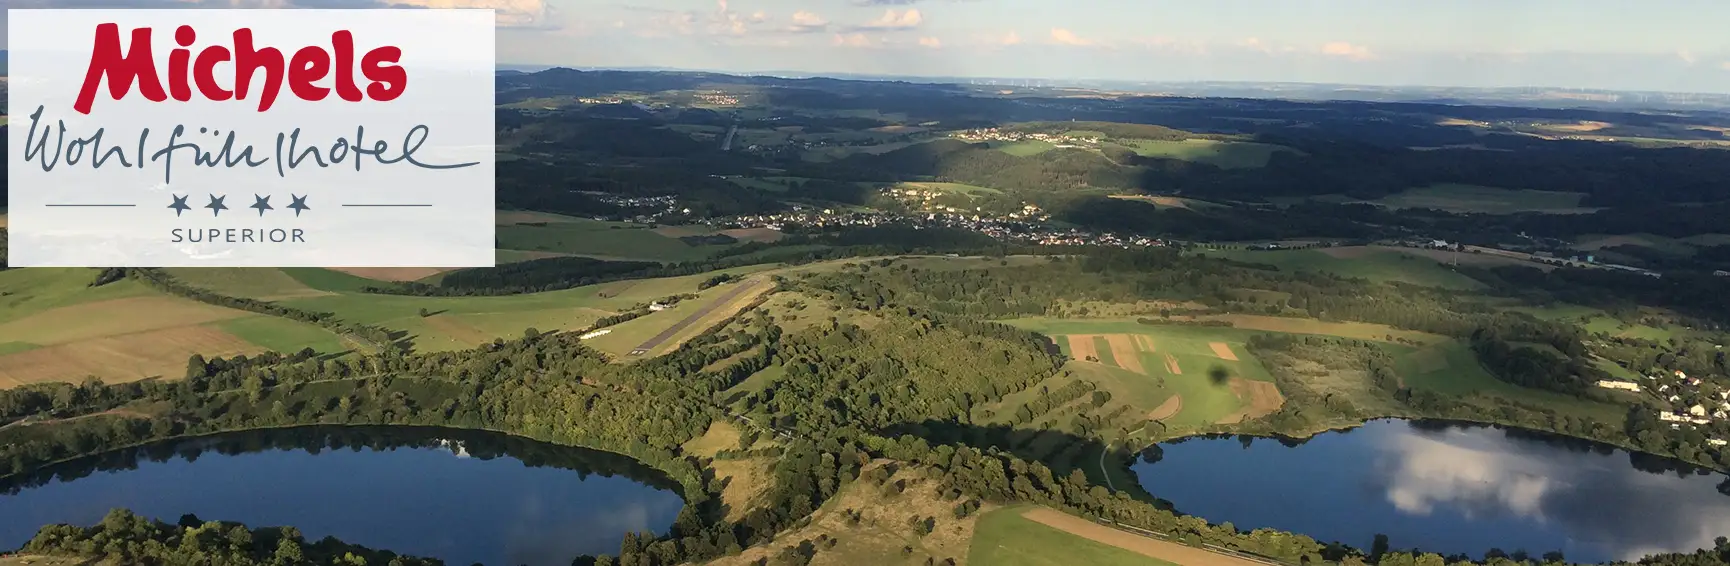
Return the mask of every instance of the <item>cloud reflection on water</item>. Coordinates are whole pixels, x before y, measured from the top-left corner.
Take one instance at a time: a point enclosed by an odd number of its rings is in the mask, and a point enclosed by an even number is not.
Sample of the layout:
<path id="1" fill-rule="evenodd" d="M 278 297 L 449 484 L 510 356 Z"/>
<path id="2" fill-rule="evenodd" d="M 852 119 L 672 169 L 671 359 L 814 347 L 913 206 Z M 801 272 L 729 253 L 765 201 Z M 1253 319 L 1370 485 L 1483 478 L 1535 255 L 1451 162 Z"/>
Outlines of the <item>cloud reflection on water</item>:
<path id="1" fill-rule="evenodd" d="M 1630 561 L 1655 552 L 1686 551 L 1713 546 L 1715 537 L 1730 535 L 1730 499 L 1716 492 L 1717 475 L 1682 478 L 1640 471 L 1614 457 L 1540 445 L 1535 440 L 1509 438 L 1499 432 L 1452 430 L 1434 432 L 1405 427 L 1391 427 L 1376 440 L 1383 452 L 1375 466 L 1384 482 L 1386 501 L 1411 516 L 1454 512 L 1468 520 L 1514 517 L 1541 523 L 1556 523 L 1574 543 L 1600 547 L 1602 553 Z"/>

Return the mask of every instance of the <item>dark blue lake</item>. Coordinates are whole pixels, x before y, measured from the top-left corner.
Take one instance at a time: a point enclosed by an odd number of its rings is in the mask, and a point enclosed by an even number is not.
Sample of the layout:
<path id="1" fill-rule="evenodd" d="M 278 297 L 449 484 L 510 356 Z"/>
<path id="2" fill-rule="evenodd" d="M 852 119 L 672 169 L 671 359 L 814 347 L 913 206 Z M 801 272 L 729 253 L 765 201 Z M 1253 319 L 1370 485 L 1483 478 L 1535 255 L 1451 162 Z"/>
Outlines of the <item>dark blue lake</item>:
<path id="1" fill-rule="evenodd" d="M 616 553 L 621 536 L 630 531 L 665 533 L 683 504 L 674 484 L 657 472 L 616 454 L 552 445 L 504 435 L 452 430 L 395 427 L 341 428 L 314 427 L 232 434 L 166 443 L 79 461 L 10 483 L 13 493 L 0 496 L 0 549 L 18 548 L 47 523 L 96 524 L 109 509 L 121 506 L 171 524 L 189 512 L 204 520 L 239 521 L 252 526 L 295 526 L 311 541 L 331 535 L 351 543 L 407 554 L 439 558 L 454 566 L 567 565 L 578 554 Z"/>
<path id="2" fill-rule="evenodd" d="M 1388 535 L 1393 548 L 1482 557 L 1488 549 L 1525 550 L 1533 557 L 1560 550 L 1568 560 L 1580 562 L 1632 560 L 1651 553 L 1712 548 L 1715 537 L 1730 536 L 1730 497 L 1718 492 L 1724 475 L 1699 471 L 1680 463 L 1596 444 L 1525 431 L 1434 422 L 1375 421 L 1353 431 L 1328 433 L 1301 443 L 1248 437 L 1187 439 L 1143 453 L 1158 460 L 1133 466 L 1144 489 L 1173 503 L 1179 511 L 1244 529 L 1271 527 L 1368 550 L 1376 533 Z"/>

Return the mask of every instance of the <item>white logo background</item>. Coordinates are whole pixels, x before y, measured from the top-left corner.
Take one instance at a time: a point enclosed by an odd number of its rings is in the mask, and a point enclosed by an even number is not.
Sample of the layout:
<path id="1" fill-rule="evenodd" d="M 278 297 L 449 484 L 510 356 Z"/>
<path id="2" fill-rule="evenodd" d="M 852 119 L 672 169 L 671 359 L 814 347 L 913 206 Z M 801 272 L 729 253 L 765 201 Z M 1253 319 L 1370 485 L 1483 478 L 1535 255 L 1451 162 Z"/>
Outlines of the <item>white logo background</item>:
<path id="1" fill-rule="evenodd" d="M 494 265 L 494 16 L 491 10 L 175 10 L 11 10 L 9 16 L 9 264 L 16 267 L 423 267 L 477 267 Z M 371 81 L 360 72 L 361 56 L 377 46 L 398 46 L 407 89 L 391 102 L 342 100 L 333 90 L 323 101 L 307 102 L 294 95 L 286 78 L 269 111 L 256 110 L 266 84 L 264 71 L 255 72 L 245 100 L 214 102 L 200 96 L 195 83 L 190 101 L 150 102 L 135 84 L 125 99 L 113 101 L 103 77 L 88 116 L 72 109 L 88 70 L 98 24 L 118 23 L 123 53 L 130 49 L 132 29 L 151 26 L 152 53 L 164 92 L 169 90 L 169 63 L 177 27 L 190 24 L 199 35 L 189 48 L 194 61 L 205 46 L 219 45 L 234 51 L 233 30 L 250 27 L 256 48 L 275 47 L 289 66 L 297 50 L 316 45 L 335 56 L 331 33 L 345 29 L 354 35 L 354 82 L 363 92 Z M 406 135 L 424 125 L 425 137 L 412 159 L 430 165 L 475 164 L 449 169 L 422 168 L 404 160 L 388 165 L 350 150 L 340 163 L 332 163 L 339 142 L 370 150 L 383 141 L 385 160 L 401 157 Z M 235 139 L 224 162 L 237 161 L 248 144 L 259 167 L 199 165 L 191 148 L 176 149 L 167 157 L 152 157 L 173 143 L 193 143 L 218 156 L 231 132 Z M 314 147 L 329 165 L 321 168 L 309 157 L 294 167 L 278 159 L 278 135 L 287 136 L 300 129 L 295 156 Z M 215 67 L 216 83 L 233 91 L 236 70 L 232 59 Z M 334 88 L 335 64 L 317 86 Z M 38 148 L 57 163 L 45 171 Z M 261 197 L 268 197 L 268 209 L 251 208 Z M 169 137 L 177 125 L 186 130 L 172 143 Z M 218 196 L 226 210 L 206 208 Z M 183 196 L 186 210 L 170 207 Z M 301 196 L 304 209 L 289 208 Z"/>

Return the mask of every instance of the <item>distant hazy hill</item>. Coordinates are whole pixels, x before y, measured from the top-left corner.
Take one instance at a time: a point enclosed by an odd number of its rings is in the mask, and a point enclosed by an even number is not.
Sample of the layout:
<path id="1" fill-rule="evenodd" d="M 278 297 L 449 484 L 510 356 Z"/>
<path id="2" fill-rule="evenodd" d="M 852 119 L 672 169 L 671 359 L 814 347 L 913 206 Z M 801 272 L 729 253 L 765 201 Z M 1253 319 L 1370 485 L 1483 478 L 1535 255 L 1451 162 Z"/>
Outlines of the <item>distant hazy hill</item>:
<path id="1" fill-rule="evenodd" d="M 0 76 L 7 76 L 7 50 L 0 50 Z"/>

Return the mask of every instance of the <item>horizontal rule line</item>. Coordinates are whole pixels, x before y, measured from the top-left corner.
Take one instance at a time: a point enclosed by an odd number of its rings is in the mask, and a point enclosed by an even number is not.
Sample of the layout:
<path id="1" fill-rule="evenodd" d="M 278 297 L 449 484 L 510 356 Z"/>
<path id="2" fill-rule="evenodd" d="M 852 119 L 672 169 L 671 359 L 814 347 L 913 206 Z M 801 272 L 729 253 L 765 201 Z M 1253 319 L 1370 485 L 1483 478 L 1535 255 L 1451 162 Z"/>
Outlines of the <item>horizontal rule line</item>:
<path id="1" fill-rule="evenodd" d="M 342 204 L 343 207 L 429 207 L 434 206 L 431 204 Z"/>
<path id="2" fill-rule="evenodd" d="M 52 207 L 135 207 L 135 204 L 46 204 L 43 206 Z"/>

